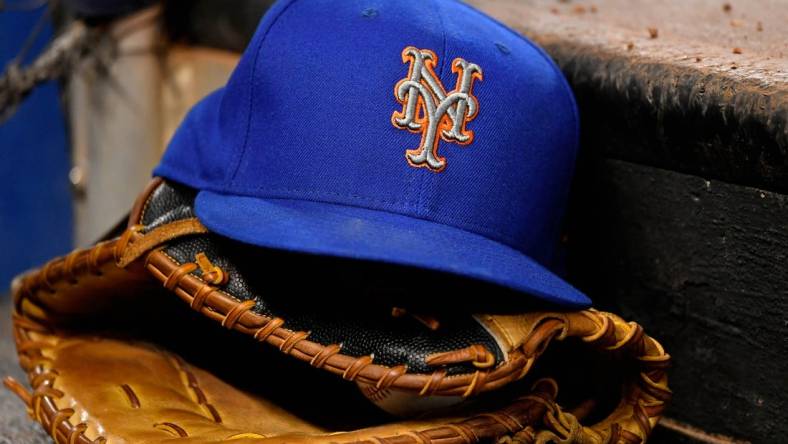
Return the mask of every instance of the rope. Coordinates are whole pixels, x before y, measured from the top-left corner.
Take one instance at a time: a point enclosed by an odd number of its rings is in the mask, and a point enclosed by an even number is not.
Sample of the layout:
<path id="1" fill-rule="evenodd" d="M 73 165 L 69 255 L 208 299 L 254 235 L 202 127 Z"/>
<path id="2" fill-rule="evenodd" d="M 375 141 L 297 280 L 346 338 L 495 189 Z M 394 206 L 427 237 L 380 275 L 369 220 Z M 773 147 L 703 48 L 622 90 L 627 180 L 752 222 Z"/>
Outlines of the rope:
<path id="1" fill-rule="evenodd" d="M 39 85 L 48 81 L 62 78 L 73 69 L 88 51 L 90 42 L 94 37 L 94 32 L 86 26 L 83 22 L 75 21 L 59 36 L 27 67 L 20 66 L 20 60 L 16 59 L 9 64 L 0 78 L 0 124 L 12 116 L 21 102 Z"/>

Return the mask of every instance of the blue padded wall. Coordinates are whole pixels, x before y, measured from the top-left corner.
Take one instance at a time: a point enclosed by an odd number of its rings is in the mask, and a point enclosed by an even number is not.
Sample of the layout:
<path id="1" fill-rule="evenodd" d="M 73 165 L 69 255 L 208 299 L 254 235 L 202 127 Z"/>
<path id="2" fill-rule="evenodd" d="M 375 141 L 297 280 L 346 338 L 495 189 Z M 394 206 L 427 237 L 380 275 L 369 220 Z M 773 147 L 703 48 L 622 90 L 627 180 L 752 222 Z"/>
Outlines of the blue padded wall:
<path id="1" fill-rule="evenodd" d="M 11 119 L 0 125 L 0 294 L 5 294 L 11 278 L 19 272 L 43 262 L 52 256 L 65 253 L 71 248 L 73 227 L 72 207 L 69 180 L 70 158 L 63 110 L 59 102 L 59 89 L 57 84 L 50 82 L 30 95 Z M 0 67 L 4 67 L 19 51 L 28 35 L 44 11 L 43 7 L 31 11 L 0 9 Z M 52 30 L 48 22 L 25 57 L 27 62 L 42 49 L 51 38 Z M 19 2 L 4 2 L 9 9 Z"/>

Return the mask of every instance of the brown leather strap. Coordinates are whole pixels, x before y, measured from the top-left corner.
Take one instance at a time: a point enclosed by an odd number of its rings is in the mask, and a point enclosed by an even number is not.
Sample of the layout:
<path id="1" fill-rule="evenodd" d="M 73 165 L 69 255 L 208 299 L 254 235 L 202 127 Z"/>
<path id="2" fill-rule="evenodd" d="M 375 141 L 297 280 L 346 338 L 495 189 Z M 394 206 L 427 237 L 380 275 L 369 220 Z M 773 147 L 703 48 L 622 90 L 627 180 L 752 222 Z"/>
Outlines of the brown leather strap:
<path id="1" fill-rule="evenodd" d="M 124 268 L 139 258 L 146 253 L 167 242 L 180 237 L 196 234 L 207 233 L 208 229 L 196 218 L 178 220 L 156 228 L 142 235 L 134 236 L 132 241 L 124 248 L 119 257 L 117 263 L 119 267 Z"/>

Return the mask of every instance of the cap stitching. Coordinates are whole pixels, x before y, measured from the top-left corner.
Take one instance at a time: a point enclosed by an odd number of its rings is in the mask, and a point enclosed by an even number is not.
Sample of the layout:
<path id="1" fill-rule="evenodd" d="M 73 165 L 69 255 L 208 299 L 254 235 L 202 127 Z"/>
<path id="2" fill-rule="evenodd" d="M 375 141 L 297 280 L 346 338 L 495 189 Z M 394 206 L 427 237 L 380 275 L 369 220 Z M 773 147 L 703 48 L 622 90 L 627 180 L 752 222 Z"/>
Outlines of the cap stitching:
<path id="1" fill-rule="evenodd" d="M 309 190 L 294 188 L 285 188 L 271 189 L 265 188 L 264 190 L 269 193 L 299 193 L 315 195 L 323 194 L 346 198 L 356 199 L 365 201 L 376 202 L 387 204 L 402 204 L 408 207 L 418 208 L 417 206 L 407 200 L 389 199 L 367 196 L 359 194 L 347 194 L 326 190 Z M 283 197 L 271 196 L 263 196 L 256 195 L 248 197 L 254 198 L 267 199 L 271 198 L 297 200 L 306 200 L 304 199 L 287 196 Z M 343 205 L 342 203 L 328 202 L 323 202 L 323 203 Z"/>
<path id="2" fill-rule="evenodd" d="M 442 82 L 442 77 L 445 69 L 447 53 L 447 40 L 446 25 L 437 0 L 432 0 L 436 10 L 436 14 L 441 25 L 442 30 L 443 42 L 443 47 L 441 57 L 442 62 L 439 68 L 438 76 Z"/>
<path id="3" fill-rule="evenodd" d="M 238 196 L 263 200 L 272 199 L 319 203 L 349 207 L 354 207 L 372 211 L 383 212 L 395 215 L 423 220 L 454 228 L 467 230 L 486 239 L 504 244 L 508 247 L 526 254 L 515 246 L 518 242 L 513 237 L 491 231 L 491 227 L 471 222 L 465 222 L 453 224 L 432 220 L 420 215 L 407 214 L 390 210 L 370 208 L 350 203 L 311 199 L 284 195 L 276 196 L 269 195 L 263 196 L 256 195 L 252 196 Z M 268 193 L 298 193 L 318 197 L 329 195 L 341 198 L 395 205 L 404 204 L 405 208 L 411 208 L 419 210 L 407 201 L 389 200 L 360 195 L 351 195 L 330 191 L 322 191 L 291 188 L 268 189 L 260 187 L 256 190 L 264 190 Z"/>
<path id="4" fill-rule="evenodd" d="M 439 4 L 437 0 L 433 0 L 433 5 L 435 9 L 435 14 L 439 22 L 441 27 L 443 43 L 442 52 L 439 58 L 440 65 L 438 69 L 437 77 L 439 82 L 442 82 L 443 75 L 445 70 L 445 66 L 447 61 L 447 38 L 446 25 Z M 427 214 L 429 210 L 424 194 L 428 184 L 433 186 L 435 179 L 432 175 L 427 175 L 421 174 L 419 178 L 418 183 L 418 210 L 420 214 Z"/>

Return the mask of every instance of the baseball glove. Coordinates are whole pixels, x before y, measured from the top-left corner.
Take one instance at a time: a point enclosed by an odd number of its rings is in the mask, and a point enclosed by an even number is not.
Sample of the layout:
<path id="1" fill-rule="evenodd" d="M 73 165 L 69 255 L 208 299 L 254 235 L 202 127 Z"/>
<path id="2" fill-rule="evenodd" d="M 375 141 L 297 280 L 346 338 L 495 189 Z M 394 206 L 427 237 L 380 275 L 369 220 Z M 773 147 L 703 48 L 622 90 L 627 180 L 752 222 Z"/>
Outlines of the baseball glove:
<path id="1" fill-rule="evenodd" d="M 240 244 L 209 232 L 193 215 L 194 190 L 155 179 L 132 209 L 128 227 L 85 250 L 78 250 L 17 278 L 14 283 L 14 332 L 20 363 L 28 375 L 31 391 L 9 378 L 5 384 L 23 399 L 30 413 L 58 443 L 353 443 L 644 443 L 671 396 L 665 373 L 670 359 L 658 342 L 644 334 L 641 327 L 609 313 L 592 310 L 565 312 L 510 307 L 494 301 L 499 289 L 417 270 L 284 253 Z M 456 301 L 485 299 L 485 305 Z"/>

